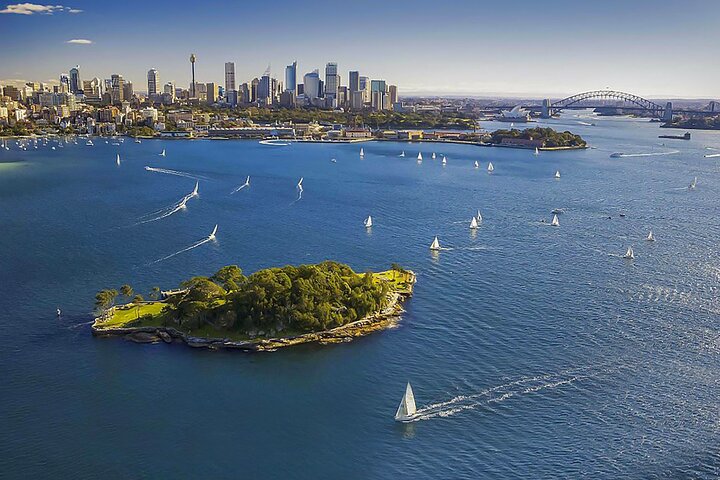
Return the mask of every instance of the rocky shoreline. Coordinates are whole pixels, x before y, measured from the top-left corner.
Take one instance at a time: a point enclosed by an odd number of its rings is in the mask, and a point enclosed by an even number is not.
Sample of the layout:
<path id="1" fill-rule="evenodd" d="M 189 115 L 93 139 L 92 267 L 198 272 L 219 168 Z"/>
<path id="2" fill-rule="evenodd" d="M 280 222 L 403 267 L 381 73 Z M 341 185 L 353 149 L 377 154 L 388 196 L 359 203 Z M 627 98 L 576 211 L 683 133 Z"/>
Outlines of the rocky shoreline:
<path id="1" fill-rule="evenodd" d="M 138 343 L 171 343 L 179 341 L 190 347 L 217 350 L 229 349 L 250 352 L 257 352 L 274 351 L 280 348 L 309 343 L 329 344 L 338 343 L 345 343 L 379 330 L 385 329 L 396 325 L 404 311 L 401 304 L 412 295 L 412 288 L 409 293 L 392 293 L 388 306 L 379 312 L 354 322 L 328 330 L 287 337 L 278 337 L 237 341 L 226 338 L 209 338 L 192 336 L 173 327 L 154 326 L 136 327 L 103 328 L 103 321 L 97 317 L 91 328 L 94 336 L 99 337 L 108 337 L 121 336 L 128 340 Z"/>

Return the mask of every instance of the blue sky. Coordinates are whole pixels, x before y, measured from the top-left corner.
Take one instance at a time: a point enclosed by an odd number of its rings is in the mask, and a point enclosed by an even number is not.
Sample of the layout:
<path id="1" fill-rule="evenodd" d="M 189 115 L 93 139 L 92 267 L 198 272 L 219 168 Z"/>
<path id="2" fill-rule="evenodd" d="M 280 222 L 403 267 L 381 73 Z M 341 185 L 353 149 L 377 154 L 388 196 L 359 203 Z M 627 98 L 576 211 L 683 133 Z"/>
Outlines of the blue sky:
<path id="1" fill-rule="evenodd" d="M 259 2 L 173 2 L 162 0 L 112 2 L 61 0 L 49 15 L 43 7 L 13 6 L 0 0 L 0 10 L 19 11 L 32 14 L 0 13 L 0 82 L 15 79 L 48 81 L 79 63 L 83 78 L 107 78 L 115 72 L 134 82 L 137 90 L 146 90 L 146 71 L 153 66 L 159 70 L 162 83 L 172 81 L 185 87 L 190 81 L 188 55 L 197 53 L 196 76 L 199 81 L 222 83 L 224 61 L 235 61 L 238 81 L 246 81 L 261 75 L 269 63 L 279 79 L 285 65 L 297 59 L 301 75 L 330 61 L 338 62 L 344 84 L 350 69 L 399 85 L 400 93 L 549 95 L 560 95 L 607 87 L 647 96 L 720 98 L 720 66 L 717 50 L 720 45 L 720 1 L 712 0 L 601 0 L 426 1 L 422 0 L 325 2 L 310 0 Z M 72 40 L 90 40 L 90 44 L 66 43 Z"/>

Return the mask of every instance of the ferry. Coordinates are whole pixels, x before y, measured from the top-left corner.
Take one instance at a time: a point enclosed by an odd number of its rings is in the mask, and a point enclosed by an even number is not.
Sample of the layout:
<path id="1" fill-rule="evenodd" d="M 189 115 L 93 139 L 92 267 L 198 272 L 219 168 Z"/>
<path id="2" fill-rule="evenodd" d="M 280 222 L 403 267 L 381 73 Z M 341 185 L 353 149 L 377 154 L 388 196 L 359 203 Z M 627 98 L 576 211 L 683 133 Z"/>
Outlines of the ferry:
<path id="1" fill-rule="evenodd" d="M 667 139 L 689 140 L 690 140 L 691 136 L 690 132 L 687 132 L 683 135 L 659 135 L 658 138 Z"/>

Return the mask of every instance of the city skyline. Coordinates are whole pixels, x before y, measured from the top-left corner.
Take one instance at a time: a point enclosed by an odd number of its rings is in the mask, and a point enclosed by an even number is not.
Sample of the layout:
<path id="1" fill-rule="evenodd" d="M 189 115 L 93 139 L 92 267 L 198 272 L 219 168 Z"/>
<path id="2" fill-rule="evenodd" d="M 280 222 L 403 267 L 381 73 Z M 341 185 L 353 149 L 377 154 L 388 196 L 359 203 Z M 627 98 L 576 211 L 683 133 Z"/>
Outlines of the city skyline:
<path id="1" fill-rule="evenodd" d="M 142 5 L 143 13 L 131 19 L 111 18 L 92 2 L 80 1 L 50 7 L 39 4 L 0 4 L 0 39 L 9 45 L 23 34 L 23 48 L 6 51 L 0 70 L 0 83 L 37 81 L 57 83 L 60 74 L 79 64 L 85 78 L 108 78 L 116 72 L 144 91 L 149 68 L 158 69 L 161 85 L 169 81 L 182 86 L 190 85 L 189 52 L 197 53 L 196 81 L 225 85 L 224 64 L 233 61 L 237 84 L 259 77 L 270 63 L 273 77 L 284 80 L 286 65 L 298 60 L 297 79 L 318 68 L 323 76 L 327 62 L 337 62 L 342 85 L 348 84 L 348 71 L 358 71 L 371 78 L 383 78 L 396 85 L 404 94 L 463 95 L 555 96 L 608 87 L 653 97 L 712 98 L 720 96 L 720 84 L 713 80 L 720 71 L 720 65 L 702 60 L 705 53 L 698 45 L 720 42 L 720 34 L 710 26 L 720 12 L 720 5 L 697 1 L 686 2 L 681 9 L 669 2 L 635 2 L 631 5 L 609 0 L 602 11 L 561 0 L 540 6 L 521 0 L 511 18 L 499 14 L 499 6 L 458 1 L 443 9 L 426 2 L 401 3 L 383 7 L 386 13 L 368 24 L 359 12 L 336 13 L 296 10 L 289 1 L 243 8 L 216 2 L 190 16 L 162 1 L 149 5 L 128 1 L 128 9 Z M 366 7 L 369 12 L 382 4 L 371 0 Z M 357 21 L 342 21 L 348 14 Z M 177 31 L 193 32 L 189 35 L 177 35 Z M 262 22 L 250 21 L 254 17 L 266 19 Z"/>

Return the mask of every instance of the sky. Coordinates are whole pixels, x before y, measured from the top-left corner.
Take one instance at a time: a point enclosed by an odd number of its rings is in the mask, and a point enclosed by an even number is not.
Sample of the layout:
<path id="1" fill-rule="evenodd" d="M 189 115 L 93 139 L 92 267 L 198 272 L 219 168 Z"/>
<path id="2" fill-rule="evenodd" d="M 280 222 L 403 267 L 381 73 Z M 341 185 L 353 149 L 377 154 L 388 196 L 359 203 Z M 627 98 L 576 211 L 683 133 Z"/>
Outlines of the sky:
<path id="1" fill-rule="evenodd" d="M 298 78 L 330 61 L 338 62 L 342 85 L 347 83 L 349 69 L 397 85 L 401 94 L 556 97 L 608 87 L 650 98 L 720 98 L 720 27 L 720 0 L 514 0 L 510 1 L 460 0 L 372 0 L 335 2 L 307 0 L 177 2 L 164 0 L 109 2 L 77 0 L 52 0 L 60 4 L 0 2 L 0 85 L 14 80 L 53 81 L 79 63 L 82 78 L 109 78 L 114 72 L 133 82 L 136 91 L 147 90 L 147 69 L 158 68 L 162 85 L 169 81 L 186 88 L 190 81 L 189 54 L 196 53 L 196 81 L 223 83 L 224 62 L 235 61 L 238 84 L 261 76 L 269 64 L 275 77 L 284 81 L 284 66 L 298 60 Z"/>

